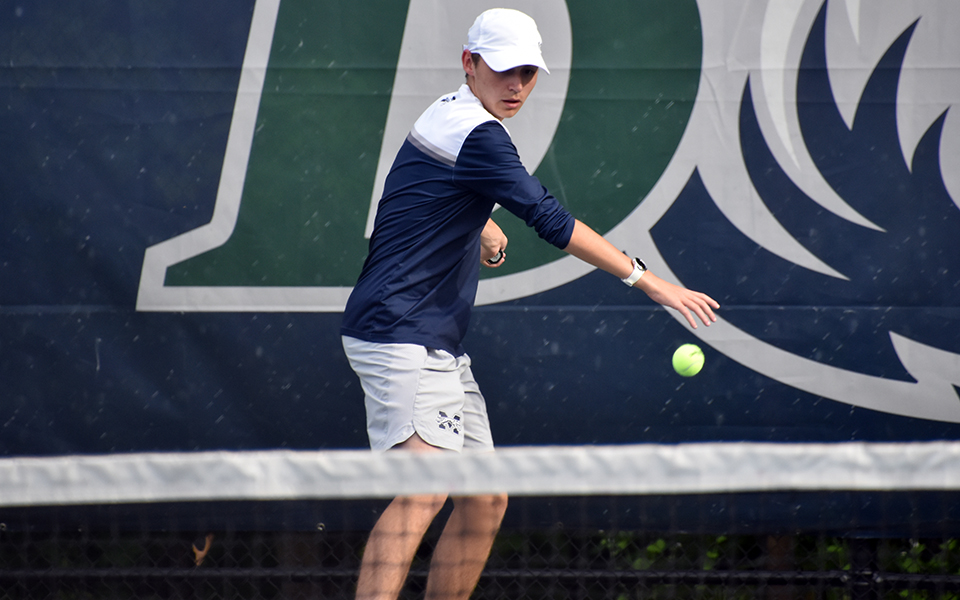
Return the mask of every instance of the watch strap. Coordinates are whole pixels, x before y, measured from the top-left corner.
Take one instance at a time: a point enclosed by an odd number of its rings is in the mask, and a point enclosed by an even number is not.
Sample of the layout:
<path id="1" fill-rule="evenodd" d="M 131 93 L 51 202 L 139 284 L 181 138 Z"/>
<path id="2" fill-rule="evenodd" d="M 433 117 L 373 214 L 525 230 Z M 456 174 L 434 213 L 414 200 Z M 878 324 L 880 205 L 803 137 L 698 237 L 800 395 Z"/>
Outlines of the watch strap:
<path id="1" fill-rule="evenodd" d="M 645 264 L 637 258 L 632 258 L 633 270 L 631 274 L 626 278 L 621 279 L 628 287 L 633 287 L 638 280 L 643 276 L 647 269 Z"/>

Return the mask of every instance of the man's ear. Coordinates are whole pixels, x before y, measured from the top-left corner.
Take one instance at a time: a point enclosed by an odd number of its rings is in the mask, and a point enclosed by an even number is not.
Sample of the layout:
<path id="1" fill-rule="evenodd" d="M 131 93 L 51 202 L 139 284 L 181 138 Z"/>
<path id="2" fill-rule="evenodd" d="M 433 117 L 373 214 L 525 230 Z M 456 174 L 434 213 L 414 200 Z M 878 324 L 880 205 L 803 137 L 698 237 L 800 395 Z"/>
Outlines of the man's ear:
<path id="1" fill-rule="evenodd" d="M 472 58 L 472 54 L 468 49 L 464 49 L 461 56 L 463 69 L 468 76 L 475 76 L 475 66 Z"/>

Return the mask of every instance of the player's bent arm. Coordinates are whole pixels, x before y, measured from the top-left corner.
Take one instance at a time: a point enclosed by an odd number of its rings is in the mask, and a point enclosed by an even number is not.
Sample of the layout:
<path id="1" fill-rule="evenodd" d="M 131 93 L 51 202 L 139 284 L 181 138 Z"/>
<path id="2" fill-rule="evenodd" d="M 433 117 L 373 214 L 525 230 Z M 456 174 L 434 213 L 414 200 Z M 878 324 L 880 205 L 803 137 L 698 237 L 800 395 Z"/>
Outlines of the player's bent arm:
<path id="1" fill-rule="evenodd" d="M 643 291 L 652 299 L 660 304 L 679 311 L 683 315 L 693 328 L 697 327 L 695 316 L 708 326 L 717 319 L 712 310 L 719 308 L 719 304 L 707 295 L 667 282 L 648 271 L 633 285 Z M 632 260 L 581 221 L 576 220 L 570 241 L 564 250 L 574 256 L 621 279 L 628 277 L 633 271 Z"/>

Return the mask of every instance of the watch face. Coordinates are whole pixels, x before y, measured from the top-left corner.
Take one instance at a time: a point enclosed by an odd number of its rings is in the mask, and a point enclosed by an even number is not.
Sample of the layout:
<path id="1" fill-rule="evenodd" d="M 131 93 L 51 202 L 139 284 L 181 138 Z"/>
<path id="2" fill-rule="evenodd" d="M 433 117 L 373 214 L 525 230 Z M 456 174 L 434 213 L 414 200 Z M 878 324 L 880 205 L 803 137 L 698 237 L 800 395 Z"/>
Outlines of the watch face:
<path id="1" fill-rule="evenodd" d="M 646 271 L 648 269 L 647 268 L 644 262 L 638 258 L 634 259 L 636 263 L 642 271 Z"/>

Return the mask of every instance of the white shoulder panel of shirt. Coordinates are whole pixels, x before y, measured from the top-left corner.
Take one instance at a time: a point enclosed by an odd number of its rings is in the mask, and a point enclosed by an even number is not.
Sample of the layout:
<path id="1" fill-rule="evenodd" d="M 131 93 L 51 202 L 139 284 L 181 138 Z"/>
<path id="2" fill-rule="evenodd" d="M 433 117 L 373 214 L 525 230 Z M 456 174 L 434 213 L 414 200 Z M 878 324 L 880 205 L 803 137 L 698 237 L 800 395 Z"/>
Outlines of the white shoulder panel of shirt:
<path id="1" fill-rule="evenodd" d="M 463 84 L 458 91 L 443 96 L 433 103 L 420 117 L 415 123 L 410 133 L 411 141 L 424 151 L 445 163 L 451 165 L 455 163 L 466 137 L 479 125 L 491 121 L 499 123 L 509 133 L 505 126 L 492 115 L 486 111 L 479 100 L 473 94 L 467 84 Z"/>

